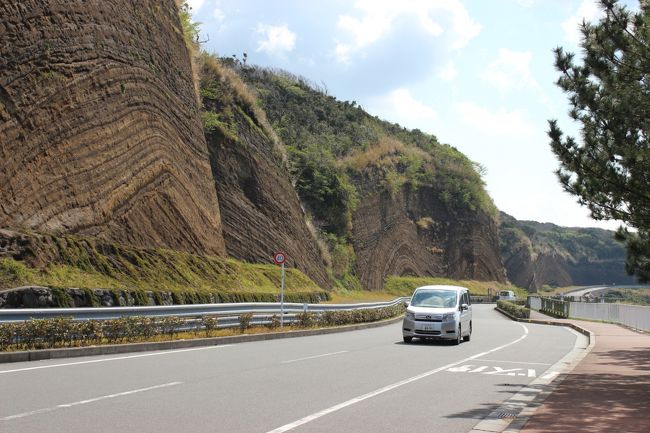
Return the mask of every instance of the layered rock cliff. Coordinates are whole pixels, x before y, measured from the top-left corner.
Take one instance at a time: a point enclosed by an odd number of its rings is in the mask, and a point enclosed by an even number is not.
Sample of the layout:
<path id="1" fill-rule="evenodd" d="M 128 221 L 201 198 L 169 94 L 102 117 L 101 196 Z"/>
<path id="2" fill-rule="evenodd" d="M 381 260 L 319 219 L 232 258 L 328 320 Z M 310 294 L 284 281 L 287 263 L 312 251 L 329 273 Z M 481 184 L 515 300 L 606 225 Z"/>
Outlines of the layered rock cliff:
<path id="1" fill-rule="evenodd" d="M 572 228 L 560 227 L 553 224 L 530 221 L 519 221 L 501 212 L 500 223 L 501 254 L 510 282 L 535 292 L 545 286 L 564 287 L 574 285 L 623 284 L 634 284 L 634 279 L 625 272 L 625 249 L 613 239 L 613 232 L 594 228 Z"/>
<path id="2" fill-rule="evenodd" d="M 347 280 L 347 272 L 357 277 L 363 287 L 373 290 L 381 289 L 385 278 L 390 275 L 436 276 L 506 281 L 499 254 L 495 209 L 471 161 L 451 146 L 440 144 L 434 136 L 406 129 L 372 117 L 354 103 L 338 101 L 304 80 L 287 73 L 252 67 L 230 60 L 229 64 L 255 89 L 271 123 L 289 149 L 289 160 L 299 194 L 331 248 L 336 276 Z M 345 250 L 345 244 L 353 246 L 348 254 L 338 254 L 345 265 L 337 265 L 337 251 Z"/>
<path id="3" fill-rule="evenodd" d="M 257 106 L 255 100 L 239 77 L 221 66 L 216 58 L 204 55 L 202 60 L 201 83 L 204 111 L 204 121 L 210 154 L 211 165 L 219 200 L 226 250 L 229 256 L 251 262 L 270 262 L 275 251 L 284 251 L 288 258 L 288 265 L 299 269 L 324 288 L 331 288 L 331 281 L 327 275 L 325 262 L 314 235 L 308 228 L 305 215 L 289 176 L 283 154 L 285 150 L 267 122 L 264 114 Z"/>
<path id="4" fill-rule="evenodd" d="M 224 249 L 217 198 L 211 171 L 209 154 L 202 130 L 198 103 L 193 84 L 191 67 L 174 0 L 7 0 L 0 3 L 0 195 L 0 227 L 83 234 L 144 247 L 165 247 L 194 252 L 223 253 Z"/>

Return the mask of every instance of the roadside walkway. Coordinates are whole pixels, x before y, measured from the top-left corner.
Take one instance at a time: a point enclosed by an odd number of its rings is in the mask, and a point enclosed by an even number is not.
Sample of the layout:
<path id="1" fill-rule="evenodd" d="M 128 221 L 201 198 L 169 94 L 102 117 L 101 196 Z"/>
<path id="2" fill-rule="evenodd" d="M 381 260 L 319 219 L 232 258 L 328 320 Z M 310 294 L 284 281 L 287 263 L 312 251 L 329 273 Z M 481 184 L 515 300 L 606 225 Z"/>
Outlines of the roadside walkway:
<path id="1" fill-rule="evenodd" d="M 525 433 L 579 433 L 583 432 L 596 433 L 604 432 L 627 433 L 650 433 L 650 335 L 637 333 L 617 325 L 583 321 L 554 319 L 540 313 L 531 311 L 531 319 L 550 320 L 573 323 L 592 332 L 596 335 L 595 345 L 592 350 L 558 386 L 535 412 L 520 432 Z"/>

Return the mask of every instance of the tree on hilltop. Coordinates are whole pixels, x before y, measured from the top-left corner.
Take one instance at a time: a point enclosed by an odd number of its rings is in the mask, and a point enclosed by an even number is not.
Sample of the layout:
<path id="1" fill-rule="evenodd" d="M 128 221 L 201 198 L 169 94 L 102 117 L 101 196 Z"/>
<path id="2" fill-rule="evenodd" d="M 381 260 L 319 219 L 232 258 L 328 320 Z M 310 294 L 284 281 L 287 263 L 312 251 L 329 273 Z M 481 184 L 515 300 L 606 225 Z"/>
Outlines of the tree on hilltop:
<path id="1" fill-rule="evenodd" d="M 565 190 L 577 196 L 579 203 L 588 207 L 595 220 L 620 220 L 637 231 L 621 227 L 616 234 L 617 239 L 626 242 L 627 252 L 626 269 L 631 274 L 635 274 L 641 282 L 650 282 L 650 148 L 648 141 L 650 122 L 650 0 L 640 0 L 640 11 L 634 13 L 619 4 L 617 0 L 599 0 L 604 16 L 598 23 L 592 24 L 585 22 L 581 24 L 583 57 L 581 63 L 575 63 L 573 53 L 566 52 L 560 47 L 555 49 L 555 67 L 561 74 L 556 84 L 569 96 L 570 116 L 581 124 L 581 141 L 564 135 L 555 120 L 550 120 L 548 133 L 553 151 L 560 161 L 560 167 L 556 172 Z"/>

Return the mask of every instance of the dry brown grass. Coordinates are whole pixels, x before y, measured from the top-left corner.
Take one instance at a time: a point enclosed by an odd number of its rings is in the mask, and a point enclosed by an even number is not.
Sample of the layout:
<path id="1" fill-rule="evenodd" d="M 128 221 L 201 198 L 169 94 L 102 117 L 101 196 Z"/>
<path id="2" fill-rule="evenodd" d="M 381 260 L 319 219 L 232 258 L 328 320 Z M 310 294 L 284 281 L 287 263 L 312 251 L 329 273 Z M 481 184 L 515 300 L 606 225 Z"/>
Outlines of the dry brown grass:
<path id="1" fill-rule="evenodd" d="M 382 136 L 376 144 L 369 146 L 365 151 L 358 151 L 353 153 L 342 161 L 342 165 L 358 170 L 362 170 L 374 166 L 379 166 L 382 161 L 386 163 L 391 166 L 394 162 L 392 157 L 402 155 L 415 155 L 427 161 L 431 161 L 431 155 L 416 147 L 406 145 L 400 141 L 392 137 Z"/>

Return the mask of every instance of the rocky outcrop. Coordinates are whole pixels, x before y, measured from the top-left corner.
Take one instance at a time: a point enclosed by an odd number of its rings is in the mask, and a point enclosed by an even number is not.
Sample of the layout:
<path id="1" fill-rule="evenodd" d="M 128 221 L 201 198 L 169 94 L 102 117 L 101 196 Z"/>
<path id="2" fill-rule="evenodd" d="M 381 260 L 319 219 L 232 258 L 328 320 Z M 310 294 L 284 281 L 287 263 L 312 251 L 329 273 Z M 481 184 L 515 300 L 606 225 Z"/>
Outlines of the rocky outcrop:
<path id="1" fill-rule="evenodd" d="M 530 221 L 519 221 L 507 214 L 501 212 L 500 223 L 501 255 L 509 280 L 514 284 L 534 292 L 545 286 L 564 287 L 575 285 L 622 284 L 634 284 L 634 279 L 625 272 L 625 249 L 613 240 L 614 232 L 593 228 L 570 228 L 557 226 L 553 224 Z"/>
<path id="2" fill-rule="evenodd" d="M 224 253 L 218 206 L 206 143 L 201 126 L 199 108 L 193 85 L 191 67 L 174 0 L 7 0 L 0 3 L 0 178 L 0 227 L 83 234 L 141 247 L 167 247 L 191 252 Z"/>
<path id="3" fill-rule="evenodd" d="M 357 272 L 363 285 L 371 290 L 381 290 L 385 278 L 390 275 L 409 276 L 445 276 L 457 279 L 468 279 L 506 281 L 497 248 L 498 237 L 496 223 L 489 217 L 478 212 L 460 216 L 451 216 L 448 208 L 432 198 L 434 193 L 430 187 L 421 187 L 414 191 L 407 185 L 393 197 L 386 192 L 368 194 L 362 199 L 354 216 L 352 238 L 357 260 Z"/>
<path id="4" fill-rule="evenodd" d="M 272 131 L 255 110 L 238 95 L 236 88 L 246 87 L 236 76 L 228 74 L 213 63 L 212 69 L 206 67 L 204 85 L 212 90 L 204 93 L 220 95 L 216 97 L 204 97 L 204 106 L 208 113 L 218 115 L 225 123 L 210 130 L 207 135 L 213 173 L 220 206 L 226 250 L 229 256 L 251 262 L 272 263 L 274 251 L 284 251 L 288 258 L 288 265 L 299 269 L 322 287 L 329 288 L 331 283 L 326 271 L 325 263 L 315 237 L 307 226 L 306 217 L 282 159 L 280 145 L 272 135 Z M 222 113 L 230 113 L 227 117 Z"/>

